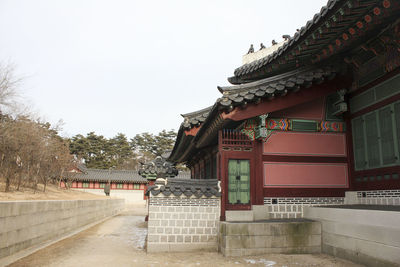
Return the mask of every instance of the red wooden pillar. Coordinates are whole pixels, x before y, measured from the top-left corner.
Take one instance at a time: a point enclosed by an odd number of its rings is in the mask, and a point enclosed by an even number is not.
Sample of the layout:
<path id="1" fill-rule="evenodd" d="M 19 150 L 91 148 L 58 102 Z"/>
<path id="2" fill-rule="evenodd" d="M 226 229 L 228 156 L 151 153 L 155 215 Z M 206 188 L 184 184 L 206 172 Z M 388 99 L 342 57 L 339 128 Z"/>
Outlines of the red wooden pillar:
<path id="1" fill-rule="evenodd" d="M 218 143 L 217 164 L 217 168 L 219 171 L 217 175 L 220 182 L 221 192 L 221 210 L 220 221 L 225 221 L 226 200 L 226 192 L 225 188 L 226 188 L 225 174 L 226 170 L 225 161 L 225 154 L 223 150 L 222 149 L 222 131 L 219 131 L 218 138 L 219 142 Z"/>
<path id="2" fill-rule="evenodd" d="M 262 157 L 263 151 L 263 141 L 258 140 L 254 140 L 254 152 L 252 153 L 254 156 L 254 161 L 255 175 L 254 179 L 255 189 L 254 191 L 255 195 L 255 200 L 254 204 L 257 205 L 263 205 L 264 203 L 264 194 L 263 190 L 264 184 L 264 174 Z"/>
<path id="3" fill-rule="evenodd" d="M 346 139 L 347 153 L 348 173 L 348 190 L 353 191 L 355 190 L 353 181 L 354 175 L 353 173 L 355 168 L 354 167 L 354 161 L 352 133 L 352 128 L 350 116 L 350 112 L 347 112 L 349 113 L 345 116 L 346 130 Z"/>
<path id="4" fill-rule="evenodd" d="M 219 167 L 220 173 L 220 177 L 219 177 L 221 182 L 220 187 L 221 185 L 221 216 L 220 220 L 223 221 L 225 221 L 226 199 L 227 197 L 226 189 L 227 185 L 226 180 L 226 176 L 225 174 L 227 170 L 225 165 L 226 159 L 226 152 L 225 154 L 222 150 L 220 153 Z"/>

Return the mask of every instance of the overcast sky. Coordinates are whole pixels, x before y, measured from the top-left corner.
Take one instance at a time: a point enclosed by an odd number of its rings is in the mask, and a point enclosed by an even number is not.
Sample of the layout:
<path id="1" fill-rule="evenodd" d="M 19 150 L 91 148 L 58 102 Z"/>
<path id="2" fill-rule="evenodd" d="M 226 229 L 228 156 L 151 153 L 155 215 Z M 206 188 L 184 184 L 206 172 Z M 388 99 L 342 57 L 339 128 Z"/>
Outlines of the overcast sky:
<path id="1" fill-rule="evenodd" d="M 85 134 L 92 131 L 110 138 L 120 132 L 130 137 L 143 132 L 157 133 L 163 129 L 178 129 L 182 119 L 180 115 L 212 105 L 219 96 L 217 85 L 228 85 L 227 77 L 232 76 L 235 68 L 240 66 L 242 55 L 246 53 L 252 42 L 257 50 L 261 41 L 268 47 L 273 39 L 281 42 L 283 33 L 291 35 L 324 6 L 328 0 L 257 0 L 208 0 L 180 0 L 141 1 L 103 0 L 94 1 L 84 0 L 24 0 L 0 0 L 0 62 L 10 62 L 15 65 L 17 76 L 25 78 L 20 88 L 25 100 L 49 122 L 54 123 L 61 119 L 65 122 L 63 136 L 72 136 L 79 133 Z"/>

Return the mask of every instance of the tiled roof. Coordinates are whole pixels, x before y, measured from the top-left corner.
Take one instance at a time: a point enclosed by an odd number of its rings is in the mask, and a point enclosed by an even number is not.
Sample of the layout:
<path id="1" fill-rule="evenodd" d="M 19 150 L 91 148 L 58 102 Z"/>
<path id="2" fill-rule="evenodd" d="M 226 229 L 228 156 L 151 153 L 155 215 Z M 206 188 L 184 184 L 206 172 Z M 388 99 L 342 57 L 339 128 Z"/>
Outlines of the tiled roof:
<path id="1" fill-rule="evenodd" d="M 224 107 L 237 106 L 248 102 L 252 102 L 258 98 L 264 98 L 273 97 L 281 95 L 285 95 L 290 91 L 296 91 L 300 89 L 300 87 L 309 87 L 314 83 L 318 84 L 326 80 L 333 79 L 339 71 L 339 67 L 328 66 L 320 68 L 311 68 L 296 70 L 280 75 L 241 85 L 222 87 L 217 87 L 223 95 L 217 102 Z"/>
<path id="2" fill-rule="evenodd" d="M 329 0 L 326 5 L 322 7 L 319 13 L 318 13 L 294 34 L 288 41 L 274 52 L 262 58 L 241 66 L 235 69 L 233 77 L 227 79 L 233 84 L 239 84 L 253 81 L 265 77 L 271 76 L 303 66 L 316 63 L 328 58 L 333 55 L 342 53 L 351 47 L 351 43 L 357 43 L 360 37 L 368 33 L 371 36 L 376 36 L 374 29 L 378 29 L 381 22 L 386 23 L 397 19 L 399 15 L 399 7 L 397 3 L 387 1 L 375 0 L 355 0 L 351 1 L 339 0 Z M 382 21 L 368 23 L 366 19 L 377 17 Z"/>
<path id="3" fill-rule="evenodd" d="M 299 31 L 296 32 L 292 38 L 277 50 L 271 54 L 265 57 L 250 63 L 242 66 L 236 69 L 234 73 L 236 77 L 237 76 L 243 75 L 262 67 L 269 63 L 291 47 L 295 43 L 299 40 L 301 36 L 305 35 L 306 33 L 311 27 L 319 22 L 321 18 L 325 17 L 329 10 L 333 8 L 336 4 L 341 1 L 337 0 L 329 0 L 326 6 L 322 7 L 320 12 L 314 15 L 313 19 L 307 21 L 306 25 L 302 27 Z"/>
<path id="4" fill-rule="evenodd" d="M 207 118 L 201 123 L 202 127 L 193 139 L 197 141 L 197 137 L 204 134 L 205 128 L 209 127 L 212 122 L 220 111 L 226 110 L 228 111 L 238 106 L 243 106 L 249 103 L 256 102 L 264 98 L 274 98 L 284 96 L 290 92 L 295 92 L 311 86 L 314 84 L 319 84 L 332 79 L 342 72 L 343 64 L 341 65 L 330 65 L 322 67 L 312 67 L 299 69 L 279 75 L 246 84 L 223 87 L 217 87 L 223 96 L 219 98 L 209 112 Z M 182 131 L 188 130 L 181 125 L 173 150 L 169 158 L 173 162 L 180 162 L 178 155 L 181 155 L 183 151 L 194 149 L 189 146 L 192 140 L 190 135 L 186 136 Z"/>
<path id="5" fill-rule="evenodd" d="M 287 42 L 275 52 L 263 58 L 237 68 L 234 72 L 235 76 L 227 79 L 235 86 L 218 87 L 222 95 L 211 108 L 207 108 L 207 114 L 194 121 L 186 120 L 181 124 L 173 150 L 168 159 L 173 162 L 185 162 L 202 148 L 211 145 L 215 145 L 218 131 L 224 127 L 237 127 L 236 122 L 225 117 L 222 113 L 229 113 L 236 107 L 244 107 L 248 104 L 257 104 L 266 99 L 273 101 L 273 99 L 298 90 L 306 90 L 311 86 L 320 84 L 339 76 L 339 80 L 350 81 L 351 72 L 347 71 L 351 68 L 346 62 L 346 57 L 352 54 L 353 50 L 369 40 L 377 39 L 377 34 L 387 27 L 398 20 L 400 13 L 400 6 L 397 1 L 361 0 L 346 1 L 342 0 L 329 0 L 326 6 L 317 14 Z M 196 126 L 200 126 L 199 131 L 186 131 Z M 188 115 L 196 114 L 196 112 L 187 114 Z"/>
<path id="6" fill-rule="evenodd" d="M 240 76 L 244 74 L 247 74 L 266 65 L 281 55 L 287 50 L 293 46 L 302 36 L 306 34 L 311 27 L 319 22 L 323 18 L 326 16 L 329 10 L 333 9 L 338 2 L 345 2 L 338 0 L 329 0 L 326 6 L 322 7 L 319 13 L 316 13 L 312 19 L 308 21 L 305 26 L 301 27 L 301 29 L 295 33 L 293 37 L 277 50 L 271 54 L 265 57 L 250 63 L 237 68 L 234 72 L 234 76 Z"/>
<path id="7" fill-rule="evenodd" d="M 218 180 L 214 179 L 198 180 L 200 179 L 181 179 L 169 178 L 166 183 L 158 180 L 156 181 L 154 186 L 149 186 L 146 192 L 146 194 L 152 193 L 152 195 L 157 195 L 161 193 L 165 196 L 171 196 L 169 195 L 177 196 L 181 196 L 182 194 L 188 197 L 193 196 L 199 198 L 203 196 L 209 197 L 214 196 L 218 197 L 221 195 Z"/>
<path id="8" fill-rule="evenodd" d="M 198 126 L 206 119 L 209 113 L 212 108 L 212 106 L 205 108 L 197 111 L 185 114 L 181 114 L 181 115 L 184 119 L 183 126 L 184 128 L 189 129 L 193 127 Z"/>
<path id="9" fill-rule="evenodd" d="M 87 170 L 87 168 L 85 164 L 80 163 L 78 164 L 77 165 L 77 169 L 82 172 L 86 172 Z"/>
<path id="10" fill-rule="evenodd" d="M 109 180 L 112 182 L 120 182 L 143 183 L 147 183 L 147 180 L 139 175 L 137 171 L 133 170 L 110 170 L 98 169 L 82 168 L 82 166 L 77 167 L 81 170 L 85 171 L 81 173 L 73 173 L 71 178 L 74 180 L 83 181 L 89 181 L 106 182 Z"/>

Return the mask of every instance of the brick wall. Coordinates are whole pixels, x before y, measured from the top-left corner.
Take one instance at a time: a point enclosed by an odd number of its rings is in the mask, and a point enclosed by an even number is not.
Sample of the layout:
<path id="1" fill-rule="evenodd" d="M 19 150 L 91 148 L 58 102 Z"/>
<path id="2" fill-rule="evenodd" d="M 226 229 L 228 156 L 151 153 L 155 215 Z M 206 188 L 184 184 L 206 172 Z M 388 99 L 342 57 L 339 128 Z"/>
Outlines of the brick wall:
<path id="1" fill-rule="evenodd" d="M 151 194 L 149 204 L 148 236 L 147 241 L 147 252 L 154 252 L 177 251 L 191 251 L 196 250 L 213 251 L 217 251 L 218 247 L 217 242 L 217 230 L 219 226 L 220 208 L 220 197 L 205 197 L 197 198 L 193 196 L 187 198 L 185 195 L 177 196 L 164 196 L 162 193 L 155 196 Z"/>

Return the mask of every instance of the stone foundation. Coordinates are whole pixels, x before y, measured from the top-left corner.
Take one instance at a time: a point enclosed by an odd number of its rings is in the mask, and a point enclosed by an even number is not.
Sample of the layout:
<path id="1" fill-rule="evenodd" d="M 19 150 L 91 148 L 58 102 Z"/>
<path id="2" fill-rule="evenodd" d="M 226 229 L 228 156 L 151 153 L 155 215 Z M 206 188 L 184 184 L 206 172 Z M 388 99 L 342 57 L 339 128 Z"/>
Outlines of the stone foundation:
<path id="1" fill-rule="evenodd" d="M 270 253 L 283 253 L 287 254 L 306 253 L 321 253 L 321 227 L 320 223 L 306 220 L 284 220 L 280 221 L 274 220 L 269 220 L 262 222 L 243 222 L 239 223 L 233 222 L 221 222 L 219 234 L 219 250 L 225 256 L 239 256 L 258 255 Z"/>

